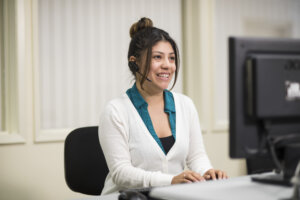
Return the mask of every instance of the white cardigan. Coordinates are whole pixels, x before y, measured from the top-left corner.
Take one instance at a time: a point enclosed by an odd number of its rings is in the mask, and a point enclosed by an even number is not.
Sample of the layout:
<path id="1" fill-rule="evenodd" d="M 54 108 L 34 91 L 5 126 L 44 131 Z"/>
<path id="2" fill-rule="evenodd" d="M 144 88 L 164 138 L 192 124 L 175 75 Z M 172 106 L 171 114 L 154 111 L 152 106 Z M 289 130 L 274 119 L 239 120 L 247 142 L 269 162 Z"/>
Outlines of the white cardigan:
<path id="1" fill-rule="evenodd" d="M 170 185 L 173 177 L 183 172 L 185 165 L 191 170 L 203 174 L 212 167 L 205 151 L 197 111 L 191 99 L 181 94 L 173 93 L 176 112 L 176 141 L 166 156 L 165 154 L 151 135 L 136 109 L 126 93 L 121 97 L 110 101 L 101 115 L 99 127 L 99 140 L 104 153 L 109 170 L 109 173 L 106 179 L 102 194 L 106 194 L 127 188 L 137 188 Z"/>

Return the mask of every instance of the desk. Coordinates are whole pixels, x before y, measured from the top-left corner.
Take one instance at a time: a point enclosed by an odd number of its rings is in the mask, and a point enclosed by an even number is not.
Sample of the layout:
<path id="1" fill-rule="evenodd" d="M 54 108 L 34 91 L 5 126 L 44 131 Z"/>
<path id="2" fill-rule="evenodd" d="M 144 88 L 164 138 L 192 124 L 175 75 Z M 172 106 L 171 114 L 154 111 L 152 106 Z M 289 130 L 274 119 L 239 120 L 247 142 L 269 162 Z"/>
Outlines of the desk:
<path id="1" fill-rule="evenodd" d="M 183 199 L 188 200 L 199 200 L 203 199 L 210 200 L 222 199 L 239 200 L 266 200 L 283 199 L 287 199 L 291 197 L 293 192 L 293 187 L 288 187 L 266 184 L 259 183 L 251 181 L 251 176 L 242 176 L 244 177 L 230 178 L 232 179 L 213 181 L 208 181 L 203 183 L 183 184 L 179 185 L 155 188 L 151 191 L 150 195 L 154 197 L 159 197 L 164 199 L 181 200 Z"/>
<path id="2" fill-rule="evenodd" d="M 77 200 L 118 200 L 118 198 L 119 194 L 117 193 L 112 193 L 114 194 L 99 196 L 92 196 L 88 198 L 76 199 Z"/>
<path id="3" fill-rule="evenodd" d="M 260 183 L 252 182 L 250 176 L 243 176 L 241 177 L 232 178 L 225 180 L 209 181 L 197 183 L 185 184 L 174 185 L 170 186 L 153 188 L 153 190 L 149 193 L 153 197 L 165 199 L 180 200 L 202 200 L 200 199 L 213 200 L 220 199 L 224 200 L 228 199 L 229 200 L 264 200 L 287 199 L 291 197 L 293 192 L 293 188 Z M 117 200 L 119 195 L 115 193 L 110 195 L 100 196 L 82 199 L 79 200 Z"/>

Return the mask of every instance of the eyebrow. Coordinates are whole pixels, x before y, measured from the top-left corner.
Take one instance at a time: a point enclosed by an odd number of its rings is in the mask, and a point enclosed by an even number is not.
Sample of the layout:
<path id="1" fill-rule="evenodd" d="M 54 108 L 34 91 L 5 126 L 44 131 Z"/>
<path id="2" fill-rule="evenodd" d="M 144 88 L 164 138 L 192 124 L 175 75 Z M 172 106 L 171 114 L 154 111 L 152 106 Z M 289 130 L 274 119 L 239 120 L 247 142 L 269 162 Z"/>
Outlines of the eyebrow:
<path id="1" fill-rule="evenodd" d="M 163 52 L 158 51 L 154 51 L 151 53 L 155 53 L 164 54 Z M 176 54 L 174 52 L 170 52 L 172 53 L 168 53 L 171 54 Z"/>

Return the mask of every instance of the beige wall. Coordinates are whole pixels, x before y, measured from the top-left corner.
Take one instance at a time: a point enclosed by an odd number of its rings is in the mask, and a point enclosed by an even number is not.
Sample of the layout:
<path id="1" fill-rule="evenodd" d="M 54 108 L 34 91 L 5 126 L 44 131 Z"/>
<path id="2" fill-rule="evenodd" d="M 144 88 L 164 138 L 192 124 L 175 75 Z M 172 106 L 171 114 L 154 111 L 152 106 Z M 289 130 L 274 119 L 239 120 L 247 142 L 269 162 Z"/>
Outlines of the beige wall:
<path id="1" fill-rule="evenodd" d="M 17 28 L 18 32 L 16 36 L 18 43 L 18 66 L 20 70 L 16 73 L 20 75 L 18 88 L 22 91 L 17 93 L 21 100 L 18 105 L 19 109 L 19 117 L 22 118 L 19 128 L 20 134 L 16 137 L 0 132 L 0 140 L 13 144 L 0 144 L 0 200 L 17 200 L 22 199 L 26 200 L 43 199 L 72 199 L 86 196 L 71 191 L 67 186 L 64 180 L 64 164 L 63 160 L 64 146 L 63 142 L 49 143 L 35 143 L 35 134 L 33 124 L 35 124 L 33 119 L 34 107 L 32 81 L 33 83 L 32 64 L 32 54 L 31 8 L 31 0 L 17 0 L 16 5 L 18 24 Z M 5 2 L 13 2 L 9 0 Z M 22 144 L 14 144 L 20 142 Z"/>
<path id="2" fill-rule="evenodd" d="M 0 199 L 7 200 L 13 200 L 22 199 L 26 200 L 43 199 L 75 199 L 85 196 L 80 194 L 72 192 L 67 186 L 64 180 L 63 149 L 63 143 L 51 143 L 47 144 L 5 145 L 0 146 L 0 156 L 1 160 L 0 173 Z"/>
<path id="3" fill-rule="evenodd" d="M 225 133 L 218 133 L 204 134 L 204 139 L 207 152 L 209 156 L 214 167 L 215 168 L 224 170 L 229 176 L 230 177 L 235 177 L 239 176 L 246 175 L 246 167 L 245 160 L 243 159 L 231 159 L 229 156 L 229 140 L 228 133 L 223 132 Z"/>

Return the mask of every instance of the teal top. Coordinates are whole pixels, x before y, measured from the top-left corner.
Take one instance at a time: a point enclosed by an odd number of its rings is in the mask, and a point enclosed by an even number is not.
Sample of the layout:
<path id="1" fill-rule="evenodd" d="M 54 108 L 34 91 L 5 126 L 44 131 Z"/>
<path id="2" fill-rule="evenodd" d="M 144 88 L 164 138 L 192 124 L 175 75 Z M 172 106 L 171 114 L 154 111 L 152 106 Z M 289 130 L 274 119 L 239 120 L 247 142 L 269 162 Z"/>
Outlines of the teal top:
<path id="1" fill-rule="evenodd" d="M 160 139 L 158 137 L 154 129 L 148 110 L 148 105 L 147 103 L 139 92 L 137 88 L 135 83 L 132 88 L 128 89 L 126 92 L 131 101 L 145 124 L 152 136 L 158 144 L 164 153 L 167 154 L 164 149 Z M 166 90 L 164 90 L 164 112 L 168 114 L 171 128 L 171 131 L 174 138 L 176 141 L 176 116 L 175 105 L 173 95 L 170 91 Z"/>

